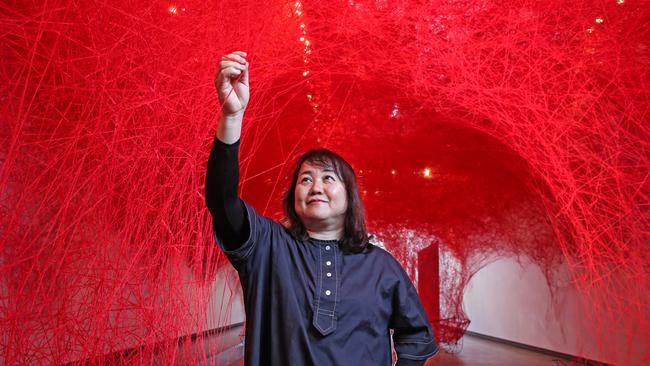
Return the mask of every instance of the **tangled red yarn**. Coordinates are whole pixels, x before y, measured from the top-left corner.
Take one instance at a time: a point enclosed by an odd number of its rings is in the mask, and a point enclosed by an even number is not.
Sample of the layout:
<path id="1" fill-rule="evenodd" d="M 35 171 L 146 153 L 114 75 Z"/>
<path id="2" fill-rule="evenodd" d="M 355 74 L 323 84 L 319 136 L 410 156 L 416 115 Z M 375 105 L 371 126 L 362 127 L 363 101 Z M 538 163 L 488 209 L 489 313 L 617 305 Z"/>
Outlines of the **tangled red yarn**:
<path id="1" fill-rule="evenodd" d="M 182 1 L 177 2 L 48 0 L 1 3 L 0 124 L 0 362 L 6 364 L 55 364 L 87 360 L 117 364 L 173 363 L 186 345 L 175 340 L 229 323 L 231 295 L 210 292 L 217 272 L 228 266 L 214 244 L 202 189 L 207 158 L 219 111 L 212 81 L 220 55 L 238 48 L 249 52 L 252 94 L 242 138 L 242 196 L 267 215 L 281 219 L 280 200 L 295 154 L 315 145 L 339 150 L 359 172 L 370 228 L 415 276 L 414 253 L 434 242 L 441 249 L 441 320 L 435 324 L 440 340 L 452 342 L 460 338 L 468 320 L 461 307 L 464 286 L 481 267 L 500 256 L 528 256 L 544 270 L 552 288 L 557 264 L 567 264 L 575 287 L 590 300 L 583 319 L 596 324 L 603 346 L 603 352 L 629 363 L 640 362 L 625 350 L 608 348 L 607 337 L 614 333 L 645 349 L 642 359 L 650 356 L 650 257 L 648 249 L 649 77 L 650 6 L 635 0 L 547 1 L 434 0 L 430 1 Z M 206 357 L 202 355 L 181 361 L 193 365 Z M 114 353 L 133 348 L 139 350 L 116 358 Z"/>

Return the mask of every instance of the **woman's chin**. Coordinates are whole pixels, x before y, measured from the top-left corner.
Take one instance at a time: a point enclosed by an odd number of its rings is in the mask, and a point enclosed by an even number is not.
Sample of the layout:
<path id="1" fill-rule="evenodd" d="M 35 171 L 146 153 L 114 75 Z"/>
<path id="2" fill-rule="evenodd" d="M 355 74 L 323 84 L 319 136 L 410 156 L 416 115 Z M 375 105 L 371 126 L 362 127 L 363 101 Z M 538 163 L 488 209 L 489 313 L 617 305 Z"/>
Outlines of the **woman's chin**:
<path id="1" fill-rule="evenodd" d="M 301 219 L 304 221 L 309 221 L 313 223 L 323 223 L 328 221 L 332 219 L 331 218 L 327 213 L 321 213 L 315 212 L 317 213 L 310 213 L 306 214 L 304 218 Z"/>

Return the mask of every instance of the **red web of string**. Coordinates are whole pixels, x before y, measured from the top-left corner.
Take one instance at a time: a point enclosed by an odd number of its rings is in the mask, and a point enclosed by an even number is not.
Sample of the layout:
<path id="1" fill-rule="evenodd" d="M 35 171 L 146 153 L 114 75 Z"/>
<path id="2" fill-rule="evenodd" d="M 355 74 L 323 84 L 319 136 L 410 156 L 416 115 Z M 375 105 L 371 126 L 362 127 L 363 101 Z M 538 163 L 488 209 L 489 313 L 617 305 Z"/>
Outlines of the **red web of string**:
<path id="1" fill-rule="evenodd" d="M 556 270 L 561 263 L 569 269 L 572 283 L 589 301 L 583 321 L 596 323 L 597 333 L 582 336 L 602 340 L 603 352 L 625 358 L 625 349 L 608 349 L 607 335 L 614 334 L 646 346 L 650 343 L 648 316 L 648 80 L 648 7 L 637 1 L 430 1 L 350 1 L 344 2 L 220 1 L 216 2 L 52 1 L 3 3 L 0 7 L 1 66 L 0 183 L 1 353 L 4 364 L 49 364 L 88 359 L 106 363 L 199 362 L 207 356 L 179 356 L 190 344 L 176 339 L 229 324 L 239 283 L 214 244 L 203 196 L 204 172 L 219 109 L 212 81 L 220 55 L 240 48 L 249 54 L 252 94 L 242 138 L 242 196 L 269 217 L 282 218 L 279 204 L 294 157 L 309 147 L 324 146 L 342 153 L 357 169 L 371 230 L 416 279 L 419 250 L 438 245 L 440 257 L 440 319 L 432 319 L 439 341 L 455 342 L 469 322 L 461 307 L 464 287 L 478 270 L 499 256 L 528 257 L 545 272 L 551 289 L 558 285 Z M 115 352 L 136 350 L 116 358 Z"/>

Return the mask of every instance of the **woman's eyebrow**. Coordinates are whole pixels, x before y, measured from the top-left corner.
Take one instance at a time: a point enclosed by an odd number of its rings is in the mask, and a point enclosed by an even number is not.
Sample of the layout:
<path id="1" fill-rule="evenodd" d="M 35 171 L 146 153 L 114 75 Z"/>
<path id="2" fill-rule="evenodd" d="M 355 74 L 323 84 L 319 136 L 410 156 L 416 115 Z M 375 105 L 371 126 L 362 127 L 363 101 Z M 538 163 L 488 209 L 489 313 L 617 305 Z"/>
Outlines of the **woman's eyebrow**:
<path id="1" fill-rule="evenodd" d="M 335 173 L 337 175 L 338 175 L 334 168 L 332 167 L 326 167 L 322 169 L 321 168 L 321 172 Z M 313 175 L 314 173 L 313 171 L 309 170 L 305 170 L 301 172 L 300 171 L 299 176 L 307 174 L 309 175 Z"/>

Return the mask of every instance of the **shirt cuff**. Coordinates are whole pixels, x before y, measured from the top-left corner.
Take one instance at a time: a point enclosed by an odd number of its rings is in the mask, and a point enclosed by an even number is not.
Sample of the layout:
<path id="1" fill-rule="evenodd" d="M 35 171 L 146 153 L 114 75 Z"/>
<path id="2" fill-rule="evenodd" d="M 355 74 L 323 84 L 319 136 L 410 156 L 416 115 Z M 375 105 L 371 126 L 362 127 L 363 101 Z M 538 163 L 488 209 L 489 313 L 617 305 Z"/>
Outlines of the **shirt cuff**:
<path id="1" fill-rule="evenodd" d="M 394 366 L 423 366 L 426 361 L 427 360 L 414 360 L 400 358 L 399 360 L 398 358 L 396 365 Z"/>
<path id="2" fill-rule="evenodd" d="M 439 351 L 439 347 L 433 338 L 429 339 L 410 339 L 394 339 L 394 345 L 398 359 L 420 360 L 423 361 L 434 355 Z"/>

